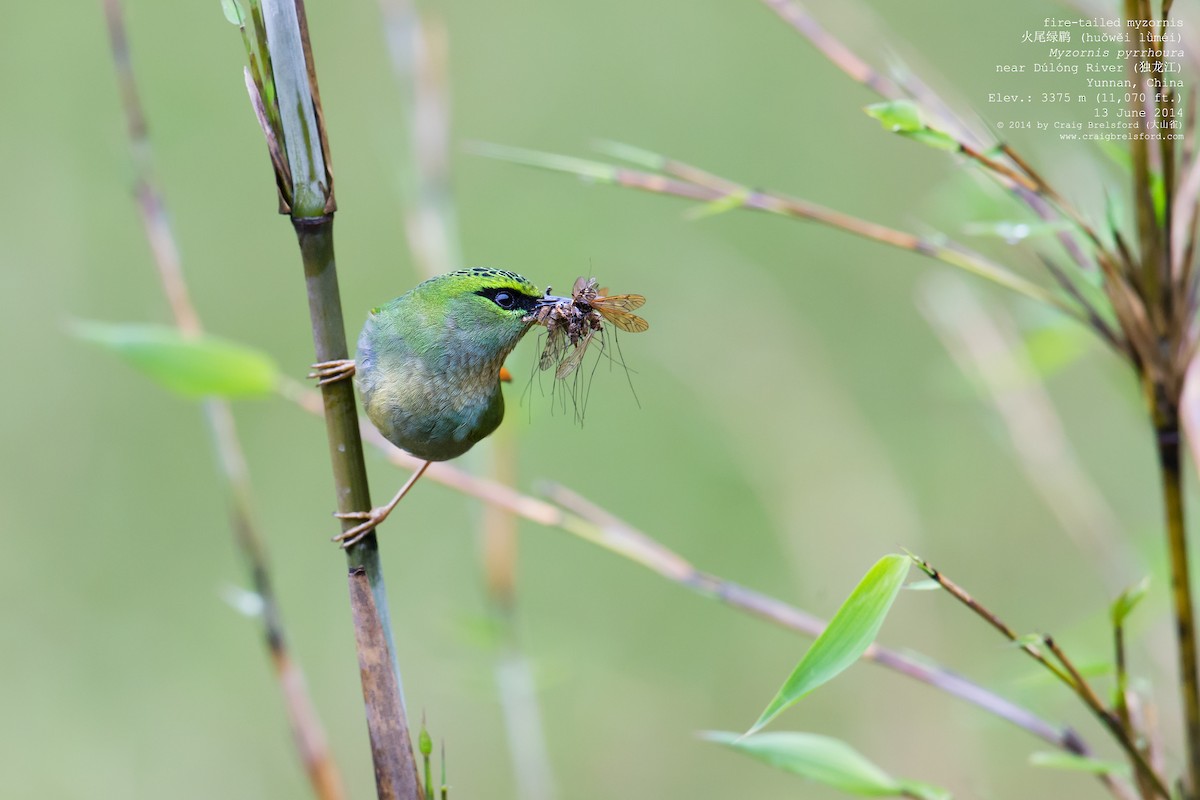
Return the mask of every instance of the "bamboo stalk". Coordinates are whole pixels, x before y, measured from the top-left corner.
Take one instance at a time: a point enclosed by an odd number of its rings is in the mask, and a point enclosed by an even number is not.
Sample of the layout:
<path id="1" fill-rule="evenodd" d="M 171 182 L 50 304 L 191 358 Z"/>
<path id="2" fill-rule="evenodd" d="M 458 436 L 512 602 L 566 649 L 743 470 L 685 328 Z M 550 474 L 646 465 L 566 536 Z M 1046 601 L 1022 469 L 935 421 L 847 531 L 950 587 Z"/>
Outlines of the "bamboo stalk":
<path id="1" fill-rule="evenodd" d="M 1166 529 L 1168 554 L 1171 572 L 1171 596 L 1176 625 L 1179 666 L 1179 677 L 1185 729 L 1185 755 L 1188 778 L 1188 797 L 1195 797 L 1200 788 L 1200 664 L 1198 659 L 1195 614 L 1191 589 L 1189 559 L 1184 512 L 1180 444 L 1180 428 L 1177 403 L 1161 396 L 1162 392 L 1158 390 L 1152 400 L 1156 447 L 1162 484 L 1162 498 Z"/>
<path id="2" fill-rule="evenodd" d="M 415 800 L 422 794 L 403 701 L 377 539 L 374 530 L 346 552 L 350 598 L 371 749 L 375 767 L 378 797 L 382 799 Z M 314 218 L 293 218 L 303 262 L 317 362 L 348 358 L 333 249 L 332 214 Z M 370 511 L 371 505 L 352 383 L 338 380 L 321 388 L 338 512 Z M 355 526 L 355 520 L 342 521 L 343 531 Z"/>
<path id="3" fill-rule="evenodd" d="M 264 86 L 251 86 L 256 107 L 270 108 L 268 86 L 273 87 L 278 106 L 279 130 L 272 130 L 270 114 L 258 113 L 269 143 L 272 133 L 286 160 L 271 152 L 283 212 L 290 214 L 301 254 L 316 361 L 346 360 L 348 354 L 334 252 L 333 215 L 336 208 L 332 169 L 303 0 L 264 0 L 262 18 L 272 72 L 263 73 Z M 382 800 L 419 800 L 423 792 L 407 723 L 376 534 L 372 531 L 346 552 L 350 601 L 378 797 Z M 369 512 L 371 505 L 353 388 L 349 381 L 334 381 L 320 387 L 338 512 Z M 356 523 L 343 518 L 343 531 Z M 256 27 L 255 35 L 261 39 L 264 31 Z M 279 172 L 281 162 L 286 164 L 287 172 Z"/>

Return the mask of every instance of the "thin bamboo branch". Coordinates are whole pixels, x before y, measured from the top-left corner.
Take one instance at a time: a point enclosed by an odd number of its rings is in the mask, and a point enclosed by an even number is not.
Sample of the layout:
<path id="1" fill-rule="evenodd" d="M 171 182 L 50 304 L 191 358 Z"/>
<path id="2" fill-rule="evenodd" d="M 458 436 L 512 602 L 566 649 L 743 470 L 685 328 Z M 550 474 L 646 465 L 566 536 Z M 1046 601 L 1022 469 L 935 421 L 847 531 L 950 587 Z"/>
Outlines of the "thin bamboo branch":
<path id="1" fill-rule="evenodd" d="M 1078 285 L 1067 275 L 1065 270 L 1039 251 L 1038 258 L 1063 289 L 1083 310 L 1093 328 L 1114 351 L 1125 357 L 1129 356 L 1129 345 L 1122 334 L 1115 329 L 1102 317 L 1098 308 L 1083 295 Z"/>
<path id="2" fill-rule="evenodd" d="M 1008 143 L 1002 143 L 999 148 L 1028 178 L 1032 185 L 1020 184 L 1021 188 L 1032 191 L 1054 205 L 1062 215 L 1071 220 L 1084 234 L 1098 252 L 1102 253 L 1106 252 L 1106 247 L 1096 231 L 1077 209 L 1072 205 L 1026 160 L 1013 148 Z M 1007 173 L 1001 173 L 1007 177 Z"/>
<path id="3" fill-rule="evenodd" d="M 1083 216 L 1043 179 L 1006 143 L 1000 143 L 1000 149 L 1018 168 L 1014 169 L 984 153 L 985 143 L 960 124 L 945 102 L 914 75 L 909 77 L 914 89 L 909 89 L 885 76 L 862 60 L 848 47 L 822 27 L 797 0 L 763 0 L 764 4 L 813 44 L 826 58 L 850 78 L 889 100 L 910 98 L 934 113 L 943 130 L 955 139 L 961 153 L 983 165 L 991 175 L 1012 191 L 1042 219 L 1053 219 L 1054 215 L 1043 201 L 1048 201 L 1057 211 L 1080 227 L 1097 248 L 1103 249 L 1103 244 Z M 1082 270 L 1087 268 L 1087 259 L 1068 233 L 1059 233 L 1058 238 Z"/>
<path id="4" fill-rule="evenodd" d="M 555 528 L 640 565 L 670 581 L 697 594 L 717 600 L 737 610 L 813 638 L 825 629 L 825 621 L 793 606 L 697 569 L 680 555 L 579 497 L 556 486 L 549 489 L 554 500 L 570 507 L 569 511 L 488 479 L 470 475 L 448 462 L 431 463 L 425 477 L 546 527 Z M 1030 711 L 927 659 L 873 645 L 862 658 L 927 684 L 1009 722 L 1059 748 L 1080 755 L 1090 755 L 1093 751 L 1073 729 L 1053 725 Z M 412 470 L 425 463 L 389 444 L 366 420 L 362 424 L 363 440 L 380 450 L 397 467 Z M 279 387 L 281 395 L 309 413 L 320 415 L 323 409 L 316 394 L 297 382 L 283 381 Z"/>
<path id="5" fill-rule="evenodd" d="M 266 549 L 254 517 L 249 474 L 229 402 L 211 397 L 202 403 L 229 501 L 231 526 L 238 549 L 250 575 L 255 594 L 263 606 L 259 618 L 283 698 L 291 732 L 315 796 L 321 800 L 341 800 L 346 796 L 339 770 L 327 743 L 327 738 L 299 665 L 290 654 L 279 604 L 272 585 Z M 195 337 L 203 333 L 200 318 L 192 302 L 183 272 L 181 257 L 155 176 L 152 149 L 133 71 L 120 0 L 105 0 L 104 4 L 111 45 L 136 173 L 136 194 L 144 228 L 161 283 L 177 326 L 185 336 Z"/>
<path id="6" fill-rule="evenodd" d="M 994 613 L 980 603 L 964 589 L 923 560 L 914 557 L 914 562 L 933 580 L 953 597 L 972 611 L 1033 659 L 1053 674 L 1063 683 L 1074 690 L 1075 686 L 1071 677 L 1067 671 L 1046 657 L 1041 649 L 1020 635 Z"/>
<path id="7" fill-rule="evenodd" d="M 1049 635 L 1041 636 L 1042 642 L 1061 664 L 1057 664 L 1047 658 L 1044 652 L 1025 637 L 1020 636 L 993 612 L 981 604 L 965 590 L 922 559 L 913 556 L 914 562 L 930 577 L 957 600 L 967 607 L 1054 675 L 1077 695 L 1116 739 L 1134 766 L 1154 787 L 1156 793 L 1166 800 L 1171 800 L 1166 783 L 1151 767 L 1142 751 L 1133 740 L 1131 733 L 1123 728 L 1116 716 L 1105 707 L 1088 683 Z"/>
<path id="8" fill-rule="evenodd" d="M 799 3 L 792 0 L 763 0 L 765 5 L 810 42 L 832 63 L 854 81 L 889 99 L 898 99 L 904 96 L 904 92 L 899 85 L 869 65 L 822 27 Z"/>
<path id="9" fill-rule="evenodd" d="M 639 563 L 676 584 L 745 612 L 812 637 L 818 636 L 825 628 L 825 621 L 791 605 L 700 570 L 665 546 L 566 488 L 552 484 L 542 488 L 551 499 L 577 516 L 566 515 L 559 525 L 562 529 Z M 1068 751 L 1081 755 L 1091 753 L 1090 749 L 1071 728 L 1056 728 L 1024 710 L 923 657 L 915 658 L 873 642 L 862 657 L 977 705 Z"/>
<path id="10" fill-rule="evenodd" d="M 1136 730 L 1131 707 L 1132 694 L 1129 688 L 1126 644 L 1124 626 L 1121 621 L 1115 621 L 1113 628 L 1115 674 L 1115 705 L 1114 712 L 1122 729 L 1131 733 Z M 1144 799 L 1148 800 L 1155 795 L 1154 787 L 1141 770 L 1136 770 L 1135 775 L 1140 793 Z M 1160 769 L 1151 759 L 1149 749 L 1135 738 L 1135 746 L 1143 753 L 1154 772 Z"/>
<path id="11" fill-rule="evenodd" d="M 817 222 L 869 239 L 936 259 L 991 281 L 1058 310 L 1087 325 L 1087 315 L 1058 295 L 1010 271 L 957 243 L 936 241 L 865 220 L 817 204 L 783 195 L 749 188 L 729 181 L 728 185 L 739 187 L 734 192 L 723 192 L 713 188 L 648 172 L 615 167 L 604 163 L 496 145 L 476 144 L 473 149 L 479 154 L 545 169 L 573 174 L 588 180 L 708 203 L 731 203 L 731 207 L 738 207 Z"/>
<path id="12" fill-rule="evenodd" d="M 1136 740 L 1136 733 L 1123 725 L 1120 717 L 1105 706 L 1090 684 L 1053 638 L 1048 634 L 1042 637 L 1046 646 L 1069 673 L 1078 695 L 1093 713 L 1117 740 L 1133 764 L 1138 777 L 1152 788 L 1154 792 L 1166 800 L 1170 800 L 1170 791 L 1166 784 L 1146 758 L 1146 754 Z"/>

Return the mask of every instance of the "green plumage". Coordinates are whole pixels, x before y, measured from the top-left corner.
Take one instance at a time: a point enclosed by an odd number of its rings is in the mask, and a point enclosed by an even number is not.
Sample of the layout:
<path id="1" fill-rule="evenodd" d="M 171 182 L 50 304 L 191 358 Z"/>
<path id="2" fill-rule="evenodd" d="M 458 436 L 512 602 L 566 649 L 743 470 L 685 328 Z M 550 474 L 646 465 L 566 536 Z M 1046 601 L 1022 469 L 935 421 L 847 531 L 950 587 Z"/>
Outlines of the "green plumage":
<path id="1" fill-rule="evenodd" d="M 458 457 L 495 430 L 505 414 L 499 376 L 504 360 L 533 324 L 525 320 L 543 295 L 536 287 L 520 275 L 502 270 L 475 268 L 435 276 L 370 314 L 358 339 L 355 379 L 368 417 L 389 441 L 423 459 L 439 461 Z"/>

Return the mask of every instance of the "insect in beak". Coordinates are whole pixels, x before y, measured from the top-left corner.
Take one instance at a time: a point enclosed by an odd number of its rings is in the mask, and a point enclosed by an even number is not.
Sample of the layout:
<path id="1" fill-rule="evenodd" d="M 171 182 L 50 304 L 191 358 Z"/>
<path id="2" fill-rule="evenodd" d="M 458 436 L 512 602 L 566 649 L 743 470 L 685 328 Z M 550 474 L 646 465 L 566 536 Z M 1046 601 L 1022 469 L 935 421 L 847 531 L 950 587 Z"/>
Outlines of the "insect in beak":
<path id="1" fill-rule="evenodd" d="M 536 307 L 540 308 L 548 306 L 553 306 L 562 303 L 569 303 L 573 302 L 573 297 L 568 297 L 556 296 L 551 293 L 552 288 L 548 287 L 544 296 L 535 302 Z"/>

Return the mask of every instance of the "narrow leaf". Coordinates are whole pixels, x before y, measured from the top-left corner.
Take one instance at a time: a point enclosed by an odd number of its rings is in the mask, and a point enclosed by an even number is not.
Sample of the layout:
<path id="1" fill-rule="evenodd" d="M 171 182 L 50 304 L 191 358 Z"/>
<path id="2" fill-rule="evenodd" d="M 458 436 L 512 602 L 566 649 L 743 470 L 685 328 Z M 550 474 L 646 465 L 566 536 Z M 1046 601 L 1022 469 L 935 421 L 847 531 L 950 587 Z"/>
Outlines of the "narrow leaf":
<path id="1" fill-rule="evenodd" d="M 1145 596 L 1148 591 L 1150 583 L 1150 576 L 1145 576 L 1138 583 L 1122 592 L 1113 603 L 1110 610 L 1111 621 L 1114 627 L 1121 627 L 1127 617 Z"/>
<path id="2" fill-rule="evenodd" d="M 233 397 L 269 394 L 276 385 L 278 373 L 273 361 L 262 352 L 231 341 L 208 335 L 188 339 L 173 327 L 145 324 L 112 324 L 93 322 L 78 322 L 73 327 L 74 333 L 81 338 L 104 347 L 167 388 L 187 396 L 219 395 Z"/>
<path id="3" fill-rule="evenodd" d="M 700 734 L 704 739 L 724 745 L 771 765 L 803 776 L 811 780 L 847 792 L 864 796 L 894 796 L 901 792 L 901 783 L 871 762 L 847 744 L 837 739 L 816 734 L 793 732 L 764 733 L 746 736 L 728 732 L 712 731 Z"/>
<path id="4" fill-rule="evenodd" d="M 245 22 L 245 16 L 238 0 L 221 0 L 221 5 L 224 16 L 230 23 L 243 28 Z"/>
<path id="5" fill-rule="evenodd" d="M 744 736 L 727 732 L 712 731 L 701 733 L 702 738 L 729 747 L 773 766 L 802 776 L 815 782 L 855 795 L 867 797 L 886 797 L 905 796 L 936 800 L 949 797 L 945 791 L 919 783 L 894 778 L 846 743 L 834 738 L 811 733 L 791 732 L 767 733 Z"/>
<path id="6" fill-rule="evenodd" d="M 925 127 L 920 118 L 918 107 L 912 100 L 896 100 L 877 103 L 866 106 L 863 110 L 870 116 L 878 120 L 885 129 L 895 132 L 912 132 L 921 130 Z"/>
<path id="7" fill-rule="evenodd" d="M 1128 764 L 1097 759 L 1064 752 L 1033 752 L 1028 759 L 1031 765 L 1101 774 L 1113 774 L 1127 776 L 1132 773 Z"/>
<path id="8" fill-rule="evenodd" d="M 853 664 L 874 640 L 881 625 L 908 573 L 910 561 L 906 556 L 888 555 L 878 561 L 863 578 L 801 659 L 798 665 L 748 733 L 754 734 L 782 711 Z"/>
<path id="9" fill-rule="evenodd" d="M 955 138 L 948 134 L 930 127 L 922 121 L 917 104 L 910 100 L 897 100 L 867 105 L 864 110 L 870 116 L 878 120 L 885 129 L 899 134 L 937 149 L 953 152 L 960 150 L 960 144 Z"/>

